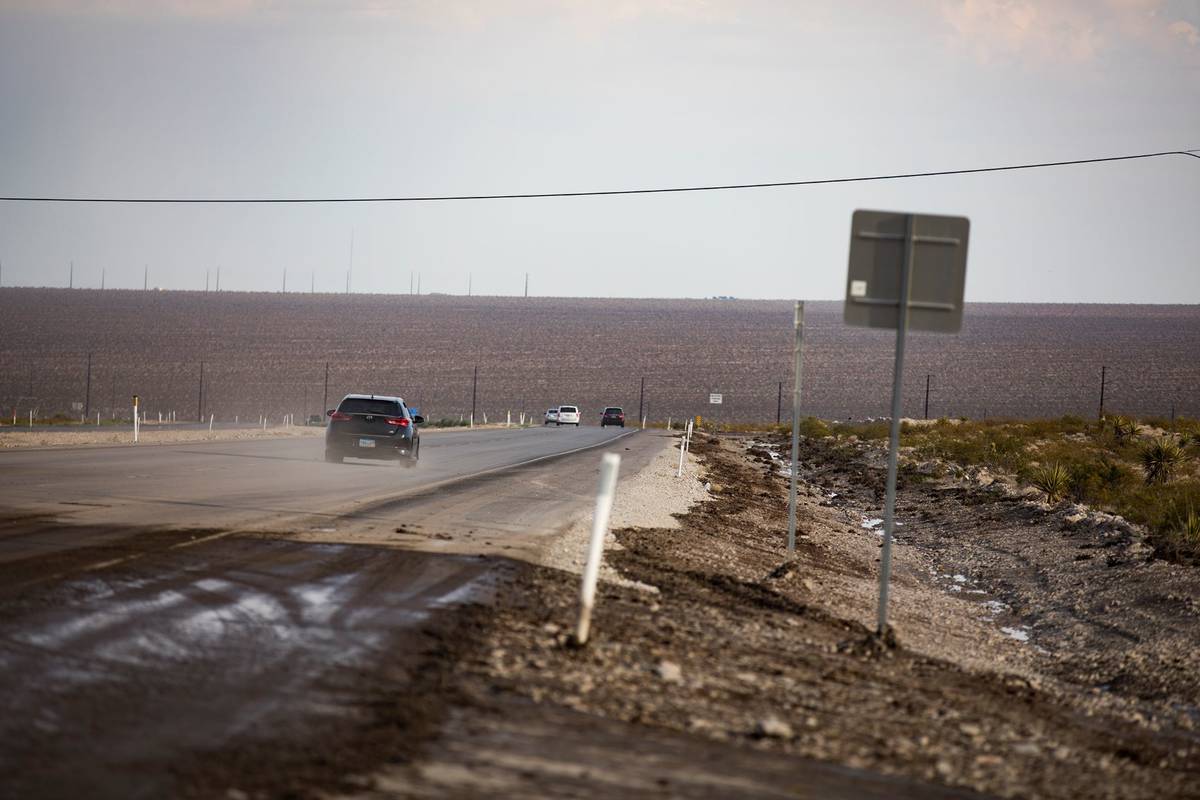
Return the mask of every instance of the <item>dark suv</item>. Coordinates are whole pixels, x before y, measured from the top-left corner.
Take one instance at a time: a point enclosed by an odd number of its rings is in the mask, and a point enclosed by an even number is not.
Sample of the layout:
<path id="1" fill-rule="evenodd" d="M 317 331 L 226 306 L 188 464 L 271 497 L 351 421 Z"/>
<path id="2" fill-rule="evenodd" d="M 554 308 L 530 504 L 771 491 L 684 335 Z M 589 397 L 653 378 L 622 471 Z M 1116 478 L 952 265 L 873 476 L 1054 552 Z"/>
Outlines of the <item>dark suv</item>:
<path id="1" fill-rule="evenodd" d="M 405 466 L 416 466 L 419 458 L 419 433 L 416 427 L 425 421 L 423 417 L 410 411 L 402 397 L 352 394 L 346 396 L 336 408 L 327 412 L 330 419 L 325 436 L 325 461 L 341 464 L 344 457 L 382 459 L 395 459 Z"/>
<path id="2" fill-rule="evenodd" d="M 625 419 L 622 407 L 606 407 L 603 412 L 601 422 L 601 427 L 612 425 L 618 425 L 623 428 Z"/>

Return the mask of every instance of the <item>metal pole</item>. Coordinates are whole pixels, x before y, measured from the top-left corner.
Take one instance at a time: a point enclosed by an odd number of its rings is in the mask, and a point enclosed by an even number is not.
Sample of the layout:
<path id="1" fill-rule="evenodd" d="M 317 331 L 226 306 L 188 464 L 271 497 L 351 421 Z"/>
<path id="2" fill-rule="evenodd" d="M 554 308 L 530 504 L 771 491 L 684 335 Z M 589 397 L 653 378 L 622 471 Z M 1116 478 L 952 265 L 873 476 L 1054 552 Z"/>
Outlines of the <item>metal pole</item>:
<path id="1" fill-rule="evenodd" d="M 645 376 L 641 377 L 639 399 L 639 412 L 638 419 L 642 420 L 644 416 L 644 396 Z"/>
<path id="2" fill-rule="evenodd" d="M 203 394 L 204 372 L 204 362 L 200 361 L 199 378 L 198 405 L 198 422 L 203 422 Z"/>
<path id="3" fill-rule="evenodd" d="M 69 288 L 73 289 L 73 273 L 74 269 L 73 265 L 73 261 L 70 262 L 69 279 Z"/>
<path id="4" fill-rule="evenodd" d="M 794 373 L 791 443 L 791 470 L 789 496 L 787 554 L 789 559 L 795 556 L 798 475 L 799 429 L 801 389 L 803 329 L 804 307 L 803 301 L 797 301 L 795 305 L 794 318 L 794 342 L 793 351 Z"/>
<path id="5" fill-rule="evenodd" d="M 923 418 L 927 420 L 929 417 L 929 404 L 930 382 L 931 375 L 927 374 L 926 379 L 924 409 L 924 413 Z"/>
<path id="6" fill-rule="evenodd" d="M 781 424 L 782 392 L 783 381 L 778 382 L 777 406 L 776 425 Z"/>
<path id="7" fill-rule="evenodd" d="M 904 254 L 901 271 L 897 321 L 897 335 L 893 382 L 893 389 L 885 507 L 884 512 L 884 538 L 881 556 L 879 604 L 877 633 L 882 636 L 887 632 L 887 609 L 891 564 L 891 546 L 893 535 L 902 391 L 903 365 L 909 309 L 914 243 L 914 215 L 907 215 Z"/>
<path id="8" fill-rule="evenodd" d="M 92 353 L 89 352 L 87 356 L 87 369 L 84 417 L 90 416 L 90 390 L 92 366 Z"/>
<path id="9" fill-rule="evenodd" d="M 325 362 L 325 371 L 324 390 L 322 408 L 323 415 L 327 409 L 328 411 L 328 399 L 329 377 L 329 362 Z"/>
<path id="10" fill-rule="evenodd" d="M 1104 400 L 1106 376 L 1106 366 L 1102 365 L 1102 369 L 1100 393 L 1099 413 L 1098 416 L 1099 421 L 1103 422 L 1104 418 Z"/>
<path id="11" fill-rule="evenodd" d="M 472 393 L 471 420 L 472 427 L 473 426 L 476 412 L 477 388 L 478 367 L 477 364 L 474 368 Z"/>

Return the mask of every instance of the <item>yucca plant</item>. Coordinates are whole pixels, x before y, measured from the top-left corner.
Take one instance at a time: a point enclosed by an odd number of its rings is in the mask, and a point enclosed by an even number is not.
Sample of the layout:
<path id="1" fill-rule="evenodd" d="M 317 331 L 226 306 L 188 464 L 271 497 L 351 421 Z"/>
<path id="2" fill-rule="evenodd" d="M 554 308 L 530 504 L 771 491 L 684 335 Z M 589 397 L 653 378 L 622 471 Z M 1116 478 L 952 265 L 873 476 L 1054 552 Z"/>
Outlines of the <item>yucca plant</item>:
<path id="1" fill-rule="evenodd" d="M 1118 440 L 1124 440 L 1136 436 L 1138 427 L 1138 423 L 1134 418 L 1121 415 L 1115 415 L 1112 419 L 1113 433 Z"/>
<path id="2" fill-rule="evenodd" d="M 1145 474 L 1146 485 L 1164 484 L 1168 483 L 1184 460 L 1184 451 L 1174 439 L 1164 437 L 1160 437 L 1141 449 L 1139 455 L 1142 467 Z"/>
<path id="3" fill-rule="evenodd" d="M 1054 503 L 1063 497 L 1070 488 L 1071 480 L 1071 475 L 1067 467 L 1056 461 L 1050 464 L 1037 467 L 1034 471 L 1032 477 L 1032 484 L 1046 494 L 1047 502 Z"/>

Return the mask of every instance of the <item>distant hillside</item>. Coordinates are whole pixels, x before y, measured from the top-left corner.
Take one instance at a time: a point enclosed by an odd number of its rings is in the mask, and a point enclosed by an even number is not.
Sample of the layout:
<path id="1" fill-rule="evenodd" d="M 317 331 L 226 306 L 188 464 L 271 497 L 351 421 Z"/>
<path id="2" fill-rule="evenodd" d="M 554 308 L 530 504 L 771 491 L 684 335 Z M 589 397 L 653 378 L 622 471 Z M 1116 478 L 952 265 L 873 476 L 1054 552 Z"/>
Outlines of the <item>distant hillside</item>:
<path id="1" fill-rule="evenodd" d="M 540 298 L 118 291 L 0 288 L 0 402 L 6 415 L 35 406 L 43 413 L 66 412 L 85 399 L 87 353 L 92 352 L 91 410 L 108 416 L 127 407 L 130 394 L 138 393 L 151 414 L 175 410 L 181 418 L 196 418 L 199 402 L 219 419 L 321 412 L 326 362 L 330 363 L 329 403 L 350 391 L 400 392 L 434 418 L 470 412 L 472 368 L 479 366 L 478 408 L 494 419 L 509 410 L 537 412 L 560 403 L 578 403 L 592 420 L 604 405 L 617 404 L 636 414 L 643 375 L 648 413 L 656 419 L 714 412 L 726 420 L 775 420 L 779 381 L 784 383 L 785 418 L 791 377 L 791 303 L 787 301 Z M 1200 414 L 1200 306 L 1143 306 L 975 304 L 968 308 L 962 335 L 911 335 L 905 382 L 905 415 L 922 415 L 926 374 L 931 374 L 930 416 L 1096 414 L 1101 364 L 1108 366 L 1107 407 L 1143 415 Z M 894 334 L 844 327 L 838 302 L 807 306 L 803 401 L 806 413 L 833 418 L 880 416 L 888 411 Z M 724 405 L 709 407 L 709 392 L 723 393 Z M 204 362 L 204 396 L 200 398 L 200 361 Z"/>

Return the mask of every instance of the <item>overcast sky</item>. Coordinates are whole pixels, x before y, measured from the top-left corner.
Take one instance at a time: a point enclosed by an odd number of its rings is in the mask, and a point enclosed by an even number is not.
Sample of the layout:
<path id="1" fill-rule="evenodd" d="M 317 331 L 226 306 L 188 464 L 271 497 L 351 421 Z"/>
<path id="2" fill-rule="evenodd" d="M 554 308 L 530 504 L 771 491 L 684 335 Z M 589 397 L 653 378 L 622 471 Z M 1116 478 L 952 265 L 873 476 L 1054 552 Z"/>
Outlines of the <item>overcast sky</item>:
<path id="1" fill-rule="evenodd" d="M 1200 0 L 756 2 L 721 0 L 350 2 L 0 0 L 0 195 L 183 197 L 386 196 L 536 192 L 776 181 L 960 168 L 1200 147 Z M 0 255 L 3 285 L 66 285 L 70 260 L 79 286 L 135 287 L 148 264 L 152 286 L 198 290 L 219 265 L 223 289 L 279 290 L 286 267 L 291 290 L 343 291 L 353 243 L 353 290 L 407 293 L 412 271 L 420 271 L 423 292 L 465 293 L 470 273 L 476 294 L 520 294 L 526 270 L 536 295 L 838 298 L 844 287 L 850 215 L 856 207 L 961 214 L 973 220 L 966 295 L 973 301 L 1200 302 L 1200 159 L 1178 157 L 1033 171 L 832 186 L 606 198 L 314 206 L 108 206 L 0 203 Z"/>

